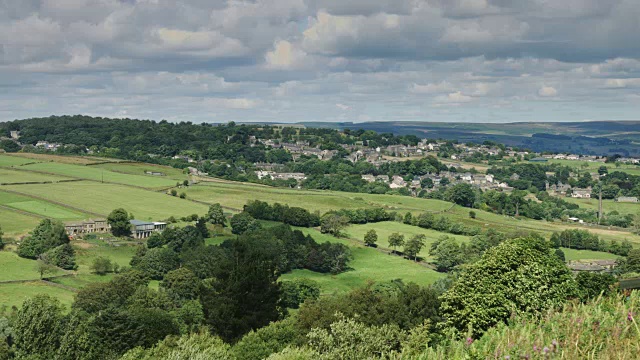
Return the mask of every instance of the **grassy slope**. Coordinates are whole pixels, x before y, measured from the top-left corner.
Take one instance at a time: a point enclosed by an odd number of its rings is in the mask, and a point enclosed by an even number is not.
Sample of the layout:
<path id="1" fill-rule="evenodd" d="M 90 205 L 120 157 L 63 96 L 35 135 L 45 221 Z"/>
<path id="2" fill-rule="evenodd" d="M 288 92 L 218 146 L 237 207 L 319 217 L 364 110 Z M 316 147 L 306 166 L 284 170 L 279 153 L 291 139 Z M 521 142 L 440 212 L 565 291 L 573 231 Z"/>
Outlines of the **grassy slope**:
<path id="1" fill-rule="evenodd" d="M 604 252 L 585 250 L 580 250 L 564 248 L 561 248 L 565 255 L 566 261 L 577 260 L 606 260 L 610 259 L 615 260 L 620 256 Z"/>
<path id="2" fill-rule="evenodd" d="M 69 205 L 89 213 L 96 213 L 106 217 L 113 209 L 121 207 L 134 214 L 136 218 L 143 220 L 161 220 L 171 216 L 181 217 L 195 213 L 204 214 L 209 210 L 207 206 L 164 194 L 120 185 L 89 182 L 74 182 L 67 183 L 21 186 L 7 186 L 8 189 L 39 197 L 46 201 L 53 201 Z"/>
<path id="3" fill-rule="evenodd" d="M 27 182 L 37 182 L 56 181 L 68 179 L 67 177 L 53 175 L 32 173 L 21 171 L 13 170 L 5 168 L 0 168 L 0 184 L 5 184 Z"/>
<path id="4" fill-rule="evenodd" d="M 444 235 L 450 236 L 455 238 L 459 241 L 464 242 L 468 241 L 469 237 L 460 235 L 454 235 L 440 232 L 430 229 L 423 229 L 418 227 L 391 221 L 383 222 L 358 225 L 352 225 L 344 231 L 351 237 L 363 241 L 365 233 L 371 229 L 375 230 L 378 236 L 378 245 L 384 248 L 390 248 L 388 244 L 388 239 L 389 235 L 396 232 L 405 235 L 405 241 L 418 234 L 424 234 L 426 237 L 425 246 L 419 254 L 427 259 L 431 259 L 428 254 L 430 245 L 440 237 Z M 396 250 L 402 250 L 401 248 Z"/>
<path id="5" fill-rule="evenodd" d="M 37 261 L 21 258 L 15 253 L 7 251 L 0 251 L 0 264 L 2 264 L 2 271 L 0 271 L 0 281 L 19 280 L 36 280 L 40 278 L 36 269 Z M 51 275 L 58 275 L 62 273 L 61 271 Z"/>
<path id="6" fill-rule="evenodd" d="M 39 294 L 47 294 L 58 299 L 69 309 L 73 301 L 75 292 L 65 289 L 44 284 L 38 281 L 33 282 L 4 284 L 0 284 L 0 306 L 12 307 L 13 306 L 20 307 L 25 300 Z"/>
<path id="7" fill-rule="evenodd" d="M 0 167 L 4 167 L 19 166 L 23 164 L 34 162 L 34 160 L 21 157 L 19 157 L 8 155 L 4 155 L 0 154 Z"/>
<path id="8" fill-rule="evenodd" d="M 166 175 L 157 178 L 165 180 L 170 179 L 175 183 L 177 181 L 183 181 L 189 177 L 181 171 L 183 170 L 165 166 L 142 163 L 107 163 L 103 164 L 95 165 L 93 167 L 120 173 L 135 175 L 139 175 L 147 177 L 150 176 L 145 174 L 145 171 L 155 171 L 164 173 Z"/>
<path id="9" fill-rule="evenodd" d="M 77 178 L 123 184 L 144 187 L 154 189 L 175 186 L 176 182 L 172 180 L 161 177 L 157 177 L 149 175 L 140 175 L 124 174 L 111 171 L 91 166 L 87 166 L 49 162 L 26 165 L 22 166 L 21 169 L 28 170 L 39 171 Z"/>
<path id="10" fill-rule="evenodd" d="M 612 211 L 618 211 L 621 215 L 630 214 L 636 214 L 640 213 L 640 203 L 631 203 L 617 202 L 613 200 L 603 200 L 603 213 L 606 214 Z M 582 208 L 594 210 L 598 210 L 598 199 L 584 199 L 570 198 L 566 198 L 563 200 L 577 204 Z"/>
<path id="11" fill-rule="evenodd" d="M 282 275 L 282 279 L 305 278 L 319 282 L 323 294 L 348 291 L 354 287 L 365 285 L 369 282 L 382 282 L 397 279 L 401 279 L 406 282 L 414 282 L 421 285 L 427 285 L 444 276 L 444 275 L 400 257 L 386 254 L 375 249 L 363 247 L 347 240 L 335 238 L 321 233 L 314 229 L 300 229 L 306 234 L 310 234 L 316 241 L 321 242 L 329 241 L 342 243 L 351 247 L 353 256 L 350 266 L 353 270 L 337 275 L 315 273 L 308 270 L 296 270 L 291 273 Z"/>

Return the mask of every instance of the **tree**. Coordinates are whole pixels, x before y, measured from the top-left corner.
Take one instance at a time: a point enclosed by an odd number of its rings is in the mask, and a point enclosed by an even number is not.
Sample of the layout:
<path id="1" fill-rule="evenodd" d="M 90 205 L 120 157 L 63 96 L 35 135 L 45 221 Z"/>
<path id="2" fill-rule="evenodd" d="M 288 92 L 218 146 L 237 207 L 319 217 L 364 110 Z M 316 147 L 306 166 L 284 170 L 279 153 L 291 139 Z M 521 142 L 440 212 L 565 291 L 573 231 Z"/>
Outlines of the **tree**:
<path id="1" fill-rule="evenodd" d="M 341 236 L 341 231 L 349 225 L 349 217 L 333 214 L 325 214 L 321 220 L 321 233 L 328 233 L 334 236 L 339 237 Z"/>
<path id="2" fill-rule="evenodd" d="M 142 347 L 133 348 L 124 355 L 120 360 L 148 360 L 163 359 L 186 360 L 202 360 L 209 359 L 230 360 L 234 359 L 230 351 L 230 345 L 226 344 L 219 338 L 213 336 L 206 332 L 195 333 L 186 334 L 177 339 L 173 337 L 168 337 L 149 349 L 145 349 Z"/>
<path id="3" fill-rule="evenodd" d="M 210 223 L 215 225 L 226 226 L 226 218 L 224 215 L 223 209 L 219 203 L 217 203 L 210 206 L 206 217 L 207 219 Z"/>
<path id="4" fill-rule="evenodd" d="M 434 262 L 438 271 L 445 272 L 451 271 L 456 266 L 465 262 L 465 255 L 460 246 L 454 238 L 444 235 L 432 244 L 429 254 L 434 257 Z"/>
<path id="5" fill-rule="evenodd" d="M 64 309 L 58 300 L 48 295 L 40 294 L 26 300 L 17 312 L 13 325 L 15 337 L 15 345 L 18 358 L 47 359 L 54 359 L 59 347 L 65 322 L 63 313 Z"/>
<path id="6" fill-rule="evenodd" d="M 612 293 L 612 285 L 616 282 L 616 278 L 610 274 L 602 274 L 587 272 L 581 272 L 576 275 L 576 280 L 580 293 L 580 299 L 584 302 L 597 297 L 601 295 L 606 296 Z"/>
<path id="7" fill-rule="evenodd" d="M 414 236 L 405 243 L 404 250 L 405 255 L 410 258 L 413 257 L 416 262 L 419 253 L 424 246 L 424 242 L 427 237 L 423 234 L 419 234 Z"/>
<path id="8" fill-rule="evenodd" d="M 184 180 L 182 184 L 182 185 L 186 187 L 189 186 L 189 182 L 188 180 Z"/>
<path id="9" fill-rule="evenodd" d="M 107 217 L 108 224 L 110 225 L 112 234 L 118 237 L 131 235 L 131 226 L 129 214 L 123 208 L 119 208 L 113 210 Z"/>
<path id="10" fill-rule="evenodd" d="M 371 247 L 375 247 L 378 239 L 378 235 L 374 229 L 368 230 L 364 237 L 364 241 L 365 245 Z"/>
<path id="11" fill-rule="evenodd" d="M 57 270 L 57 268 L 51 264 L 45 259 L 38 259 L 35 268 L 38 273 L 39 273 L 40 279 L 44 279 L 46 275 L 50 274 L 54 274 Z"/>
<path id="12" fill-rule="evenodd" d="M 245 212 L 241 212 L 241 213 L 233 215 L 230 221 L 230 224 L 232 229 L 232 233 L 239 235 L 251 230 L 255 230 L 260 228 L 260 223 L 252 217 L 252 216 Z"/>
<path id="13" fill-rule="evenodd" d="M 395 253 L 396 252 L 396 248 L 404 245 L 405 238 L 404 235 L 396 232 L 391 234 L 388 239 L 389 247 L 390 245 L 393 249 Z"/>
<path id="14" fill-rule="evenodd" d="M 281 293 L 282 291 L 281 300 L 282 306 L 288 308 L 297 309 L 306 299 L 317 299 L 320 295 L 320 288 L 316 281 L 306 279 L 295 279 L 293 280 L 281 282 Z"/>
<path id="15" fill-rule="evenodd" d="M 175 197 L 178 194 L 176 189 L 171 189 L 170 194 Z"/>
<path id="16" fill-rule="evenodd" d="M 579 294 L 577 285 L 569 269 L 552 252 L 547 241 L 537 235 L 505 241 L 486 251 L 480 260 L 464 268 L 449 290 L 442 295 L 442 311 L 445 326 L 453 327 L 464 333 L 471 329 L 473 338 L 477 338 L 489 328 L 508 319 L 515 313 L 537 313 L 562 304 L 568 299 L 575 297 Z"/>
<path id="17" fill-rule="evenodd" d="M 72 246 L 68 243 L 66 243 L 45 252 L 41 257 L 46 258 L 48 263 L 57 267 L 67 270 L 76 270 L 78 267 L 75 260 L 75 252 Z"/>
<path id="18" fill-rule="evenodd" d="M 186 300 L 197 299 L 200 293 L 201 281 L 192 271 L 184 267 L 175 270 L 169 271 L 164 277 L 160 285 L 162 288 L 167 289 L 169 293 L 181 300 Z"/>
<path id="19" fill-rule="evenodd" d="M 156 280 L 160 280 L 170 271 L 178 268 L 180 262 L 178 254 L 171 249 L 167 248 L 154 248 L 152 249 L 148 249 L 144 255 L 135 266 L 135 268 L 140 270 L 150 278 Z"/>
<path id="20" fill-rule="evenodd" d="M 475 193 L 473 189 L 470 184 L 464 183 L 458 183 L 448 189 L 444 197 L 449 201 L 462 206 L 467 207 L 472 207 L 475 201 Z"/>
<path id="21" fill-rule="evenodd" d="M 92 272 L 99 275 L 104 275 L 113 271 L 113 266 L 110 259 L 102 256 L 99 256 L 93 260 L 91 267 Z"/>
<path id="22" fill-rule="evenodd" d="M 554 252 L 557 258 L 563 262 L 567 261 L 566 260 L 565 254 L 561 249 L 557 248 L 556 248 Z"/>
<path id="23" fill-rule="evenodd" d="M 187 195 L 185 192 L 181 192 L 179 196 L 181 199 L 186 199 Z"/>
<path id="24" fill-rule="evenodd" d="M 471 219 L 475 219 L 477 215 L 475 211 L 471 210 L 470 212 L 469 210 L 469 216 Z"/>
<path id="25" fill-rule="evenodd" d="M 31 233 L 28 237 L 23 240 L 18 247 L 18 255 L 25 258 L 36 259 L 46 252 L 54 248 L 69 242 L 69 238 L 63 224 L 57 221 L 53 221 L 49 219 L 44 219 L 39 224 Z"/>
<path id="26" fill-rule="evenodd" d="M 608 170 L 607 166 L 603 165 L 598 168 L 598 173 L 599 175 L 603 175 L 608 174 Z"/>

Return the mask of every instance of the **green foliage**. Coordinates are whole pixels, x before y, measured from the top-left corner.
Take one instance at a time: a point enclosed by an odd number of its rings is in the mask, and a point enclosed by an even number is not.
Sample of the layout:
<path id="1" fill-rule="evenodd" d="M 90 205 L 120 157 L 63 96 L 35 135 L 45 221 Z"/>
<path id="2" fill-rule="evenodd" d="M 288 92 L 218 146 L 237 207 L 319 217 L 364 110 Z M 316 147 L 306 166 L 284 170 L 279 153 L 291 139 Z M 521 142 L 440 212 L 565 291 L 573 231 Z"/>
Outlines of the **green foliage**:
<path id="1" fill-rule="evenodd" d="M 131 225 L 129 221 L 130 219 L 129 213 L 125 209 L 119 208 L 114 210 L 108 215 L 107 219 L 108 223 L 111 227 L 111 231 L 114 236 L 127 236 L 131 235 Z"/>
<path id="2" fill-rule="evenodd" d="M 607 296 L 612 293 L 612 287 L 617 281 L 613 275 L 604 273 L 603 274 L 588 272 L 581 272 L 576 275 L 576 280 L 580 293 L 580 299 L 585 302 L 588 300 L 595 298 L 601 295 Z"/>
<path id="3" fill-rule="evenodd" d="M 27 258 L 35 259 L 46 252 L 61 245 L 67 244 L 69 240 L 68 236 L 62 223 L 57 221 L 53 221 L 49 219 L 43 219 L 40 223 L 31 233 L 31 234 L 22 241 L 18 247 L 17 252 L 19 256 Z"/>
<path id="4" fill-rule="evenodd" d="M 42 255 L 43 260 L 52 265 L 66 270 L 76 270 L 78 267 L 76 263 L 75 256 L 75 252 L 72 246 L 68 243 L 67 243 L 49 250 Z"/>
<path id="5" fill-rule="evenodd" d="M 239 235 L 244 233 L 248 231 L 256 230 L 260 228 L 260 223 L 255 220 L 251 215 L 245 212 L 241 212 L 241 213 L 233 215 L 230 221 L 230 224 L 232 228 L 232 233 Z"/>
<path id="6" fill-rule="evenodd" d="M 215 225 L 226 226 L 226 218 L 224 215 L 223 209 L 219 203 L 217 203 L 210 206 L 208 212 L 206 216 L 206 218 L 209 222 L 210 223 Z"/>
<path id="7" fill-rule="evenodd" d="M 74 309 L 81 310 L 90 313 L 95 313 L 110 307 L 120 307 L 124 305 L 128 298 L 134 294 L 139 287 L 148 285 L 149 279 L 141 272 L 136 270 L 132 270 L 115 276 L 111 281 L 103 283 L 93 283 L 86 286 L 79 290 L 76 296 L 73 306 Z"/>
<path id="8" fill-rule="evenodd" d="M 160 359 L 183 360 L 207 360 L 211 359 L 228 360 L 232 360 L 233 358 L 230 352 L 230 347 L 217 337 L 212 336 L 205 332 L 180 336 L 179 338 L 173 337 L 168 337 L 150 349 L 145 349 L 141 347 L 134 348 L 126 353 L 120 360 L 151 360 Z"/>
<path id="9" fill-rule="evenodd" d="M 454 238 L 444 235 L 437 240 L 436 242 L 432 243 L 429 253 L 434 259 L 434 263 L 438 271 L 444 272 L 448 272 L 452 270 L 457 266 L 465 262 L 466 254 L 462 248 Z"/>
<path id="10" fill-rule="evenodd" d="M 178 254 L 171 249 L 167 248 L 154 248 L 152 249 L 148 249 L 142 258 L 140 258 L 138 263 L 132 266 L 141 271 L 150 278 L 156 280 L 160 280 L 170 271 L 178 268 L 179 264 L 179 259 Z"/>
<path id="11" fill-rule="evenodd" d="M 297 309 L 306 299 L 316 300 L 320 295 L 320 288 L 316 281 L 306 279 L 293 279 L 295 280 L 281 282 L 281 306 L 288 308 Z"/>
<path id="12" fill-rule="evenodd" d="M 378 236 L 375 230 L 371 229 L 365 234 L 364 238 L 364 242 L 366 246 L 375 246 L 378 239 Z"/>
<path id="13" fill-rule="evenodd" d="M 233 346 L 232 352 L 236 360 L 244 360 L 263 359 L 269 357 L 270 354 L 277 353 L 283 350 L 287 347 L 300 342 L 302 338 L 295 326 L 295 317 L 289 317 L 281 321 L 273 322 L 266 326 L 251 332 L 242 337 L 242 339 Z"/>
<path id="14" fill-rule="evenodd" d="M 322 233 L 328 233 L 339 238 L 342 234 L 342 230 L 349 225 L 349 218 L 345 216 L 342 216 L 334 214 L 325 214 L 321 219 L 320 224 Z"/>
<path id="15" fill-rule="evenodd" d="M 385 358 L 395 352 L 399 352 L 401 343 L 405 338 L 405 334 L 395 325 L 368 326 L 363 323 L 350 319 L 345 318 L 339 315 L 338 320 L 330 325 L 329 329 L 320 328 L 312 329 L 307 336 L 310 348 L 319 354 L 319 359 L 352 359 Z"/>
<path id="16" fill-rule="evenodd" d="M 185 192 L 181 192 L 179 196 L 181 199 L 186 199 L 187 195 Z"/>
<path id="17" fill-rule="evenodd" d="M 396 232 L 391 234 L 388 239 L 389 246 L 390 246 L 394 249 L 394 253 L 397 247 L 400 247 L 404 245 L 405 238 L 404 235 Z"/>
<path id="18" fill-rule="evenodd" d="M 578 288 L 568 268 L 553 254 L 543 239 L 532 237 L 506 241 L 486 252 L 479 261 L 466 267 L 453 285 L 442 297 L 442 309 L 446 326 L 453 327 L 464 333 L 470 328 L 475 337 L 496 324 L 505 321 L 514 313 L 535 313 L 559 306 L 568 299 L 578 295 Z"/>
<path id="19" fill-rule="evenodd" d="M 469 183 L 458 183 L 448 188 L 445 194 L 446 200 L 465 207 L 472 207 L 475 201 L 476 195 L 474 190 Z"/>
<path id="20" fill-rule="evenodd" d="M 555 249 L 554 253 L 559 260 L 563 262 L 567 261 L 566 260 L 565 254 L 562 250 L 558 248 L 559 249 Z"/>
<path id="21" fill-rule="evenodd" d="M 404 246 L 404 254 L 410 258 L 413 257 L 417 262 L 417 257 L 421 250 L 425 246 L 425 241 L 426 235 L 422 234 L 415 235 L 407 241 Z"/>
<path id="22" fill-rule="evenodd" d="M 301 207 L 292 207 L 278 203 L 270 205 L 266 202 L 255 200 L 251 200 L 244 207 L 244 212 L 246 212 L 256 219 L 275 221 L 282 222 L 293 226 L 308 227 L 312 227 L 320 225 L 320 219 L 318 214 L 313 214 Z"/>
<path id="23" fill-rule="evenodd" d="M 59 301 L 47 295 L 38 295 L 25 301 L 22 307 L 16 314 L 13 327 L 15 336 L 14 338 L 17 356 L 32 359 L 53 359 L 60 345 L 65 323 L 63 312 L 64 310 Z"/>
<path id="24" fill-rule="evenodd" d="M 197 299 L 200 293 L 201 285 L 202 287 L 201 281 L 192 271 L 184 267 L 169 272 L 165 275 L 160 285 L 161 287 L 165 289 L 171 294 L 179 299 L 184 300 Z"/>

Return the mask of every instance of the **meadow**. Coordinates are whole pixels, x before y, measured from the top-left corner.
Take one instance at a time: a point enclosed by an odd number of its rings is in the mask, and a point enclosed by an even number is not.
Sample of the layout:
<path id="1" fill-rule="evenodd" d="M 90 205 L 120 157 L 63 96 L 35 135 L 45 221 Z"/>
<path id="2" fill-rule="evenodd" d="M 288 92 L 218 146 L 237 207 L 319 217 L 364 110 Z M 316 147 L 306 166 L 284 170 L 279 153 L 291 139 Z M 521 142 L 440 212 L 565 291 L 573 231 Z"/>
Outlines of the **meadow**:
<path id="1" fill-rule="evenodd" d="M 109 183 L 115 183 L 135 186 L 153 189 L 159 189 L 171 187 L 176 185 L 176 181 L 166 178 L 143 174 L 137 175 L 119 173 L 96 167 L 52 162 L 30 164 L 21 166 L 21 169 L 65 176 L 78 179 L 83 179 Z"/>
<path id="2" fill-rule="evenodd" d="M 110 163 L 106 163 L 94 165 L 90 167 L 102 169 L 118 173 L 134 175 L 141 175 L 147 177 L 151 176 L 163 180 L 172 179 L 174 184 L 178 181 L 182 182 L 184 180 L 188 179 L 188 175 L 184 173 L 181 169 L 177 169 L 172 167 L 142 163 L 128 163 L 124 162 L 120 163 Z M 162 172 L 166 176 L 160 176 L 146 175 L 145 171 Z"/>
<path id="3" fill-rule="evenodd" d="M 37 226 L 41 219 L 34 216 L 26 215 L 23 213 L 17 212 L 13 209 L 5 207 L 0 205 L 0 226 L 5 234 L 5 237 L 11 237 L 23 234 Z"/>
<path id="4" fill-rule="evenodd" d="M 616 211 L 623 215 L 630 214 L 636 215 L 640 213 L 640 203 L 633 203 L 617 202 L 611 199 L 603 200 L 603 213 L 606 214 L 613 211 Z M 598 210 L 598 199 L 589 199 L 569 198 L 565 198 L 566 201 L 577 204 L 582 208 L 593 210 Z"/>
<path id="5" fill-rule="evenodd" d="M 6 168 L 0 168 L 0 185 L 12 184 L 12 183 L 35 182 L 56 182 L 62 180 L 68 180 L 69 178 L 61 176 L 45 174 L 37 173 L 33 173 L 22 171 L 14 170 Z"/>
<path id="6" fill-rule="evenodd" d="M 75 292 L 70 290 L 49 285 L 40 281 L 34 281 L 32 282 L 13 283 L 5 284 L 0 284 L 0 307 L 6 306 L 7 308 L 16 307 L 21 307 L 24 301 L 39 294 L 46 294 L 56 298 L 69 310 L 74 299 Z"/>
<path id="7" fill-rule="evenodd" d="M 34 260 L 26 259 L 19 257 L 16 253 L 9 251 L 0 251 L 0 264 L 2 264 L 2 271 L 0 271 L 0 282 L 18 280 L 36 280 L 40 278 L 40 276 L 36 268 L 38 263 Z M 63 273 L 63 271 L 59 271 L 51 275 L 59 275 Z"/>
<path id="8" fill-rule="evenodd" d="M 591 172 L 596 172 L 602 165 L 607 166 L 608 172 L 612 172 L 617 171 L 625 172 L 631 175 L 640 175 L 640 166 L 634 165 L 620 164 L 617 166 L 613 163 L 592 162 L 576 160 L 556 159 L 549 159 L 547 163 L 554 163 L 575 168 L 582 171 L 587 170 Z"/>
<path id="9" fill-rule="evenodd" d="M 404 258 L 361 245 L 347 239 L 339 239 L 325 234 L 321 234 L 317 229 L 300 229 L 302 232 L 312 236 L 318 243 L 327 241 L 341 243 L 349 246 L 352 252 L 353 260 L 349 263 L 352 270 L 336 275 L 318 273 L 307 270 L 296 270 L 281 276 L 281 280 L 302 279 L 308 279 L 316 281 L 320 286 L 322 295 L 349 291 L 355 287 L 366 285 L 371 282 L 385 282 L 397 279 L 407 282 L 413 282 L 420 285 L 428 285 L 439 279 L 444 278 L 445 274 L 439 273 L 423 265 Z"/>
<path id="10" fill-rule="evenodd" d="M 104 162 L 113 162 L 115 163 L 123 161 L 118 159 L 89 156 L 74 156 L 56 155 L 48 153 L 44 154 L 36 153 L 20 153 L 11 153 L 11 155 L 7 155 L 7 157 L 12 157 L 18 159 L 22 159 L 25 163 L 42 162 L 52 162 L 68 164 L 78 164 L 83 165 Z"/>
<path id="11" fill-rule="evenodd" d="M 179 217 L 194 214 L 203 214 L 208 211 L 208 207 L 204 205 L 162 193 L 113 184 L 106 184 L 91 182 L 75 182 L 71 183 L 63 183 L 39 185 L 17 186 L 8 186 L 9 189 L 44 200 L 64 204 L 93 215 L 105 217 L 114 209 L 123 208 L 132 213 L 137 219 L 157 221 L 173 216 Z"/>
<path id="12" fill-rule="evenodd" d="M 34 162 L 34 160 L 22 157 L 16 157 L 18 156 L 0 154 L 0 167 L 12 167 Z"/>
<path id="13" fill-rule="evenodd" d="M 587 250 L 581 250 L 565 248 L 561 248 L 565 255 L 565 261 L 582 260 L 614 260 L 620 257 L 619 256 L 611 253 L 595 251 Z"/>

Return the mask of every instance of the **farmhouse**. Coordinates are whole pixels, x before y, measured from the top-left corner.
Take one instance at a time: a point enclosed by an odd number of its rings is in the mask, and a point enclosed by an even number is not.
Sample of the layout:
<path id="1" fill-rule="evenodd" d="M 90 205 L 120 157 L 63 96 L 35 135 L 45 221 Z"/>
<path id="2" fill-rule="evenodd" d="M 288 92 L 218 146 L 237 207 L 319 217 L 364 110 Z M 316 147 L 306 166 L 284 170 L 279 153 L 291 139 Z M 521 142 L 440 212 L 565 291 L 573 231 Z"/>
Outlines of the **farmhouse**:
<path id="1" fill-rule="evenodd" d="M 623 196 L 616 198 L 615 201 L 620 202 L 634 203 L 638 203 L 639 201 L 640 200 L 636 197 L 624 197 Z"/>
<path id="2" fill-rule="evenodd" d="M 67 233 L 71 236 L 88 233 L 101 233 L 110 231 L 110 226 L 106 219 L 91 219 L 86 221 L 78 222 L 73 222 L 65 223 L 65 229 Z"/>
<path id="3" fill-rule="evenodd" d="M 147 238 L 154 232 L 160 232 L 167 228 L 167 224 L 163 222 L 147 222 L 139 220 L 130 220 L 132 236 L 137 239 L 142 239 Z"/>
<path id="4" fill-rule="evenodd" d="M 571 196 L 573 198 L 591 198 L 591 194 L 592 190 L 589 186 L 589 188 L 583 189 L 573 189 Z"/>

